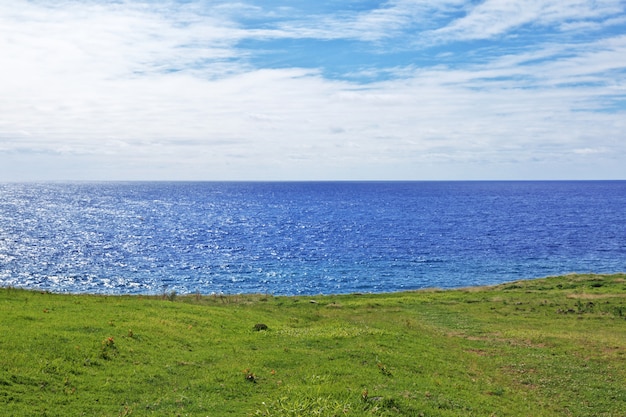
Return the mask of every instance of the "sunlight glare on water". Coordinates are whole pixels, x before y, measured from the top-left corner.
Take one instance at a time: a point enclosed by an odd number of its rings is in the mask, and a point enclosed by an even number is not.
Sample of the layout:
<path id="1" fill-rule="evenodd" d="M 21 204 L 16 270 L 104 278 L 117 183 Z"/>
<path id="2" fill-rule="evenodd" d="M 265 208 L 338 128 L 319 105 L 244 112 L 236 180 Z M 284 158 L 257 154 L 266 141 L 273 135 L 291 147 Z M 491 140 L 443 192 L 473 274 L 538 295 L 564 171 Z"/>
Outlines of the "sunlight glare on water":
<path id="1" fill-rule="evenodd" d="M 243 182 L 11 183 L 0 184 L 0 285 L 68 292 L 151 294 L 164 292 L 308 294 L 363 292 L 383 292 L 430 287 L 453 287 L 486 284 L 572 272 L 620 273 L 626 269 L 626 182 L 618 181 L 574 182 L 305 182 L 247 183 Z"/>

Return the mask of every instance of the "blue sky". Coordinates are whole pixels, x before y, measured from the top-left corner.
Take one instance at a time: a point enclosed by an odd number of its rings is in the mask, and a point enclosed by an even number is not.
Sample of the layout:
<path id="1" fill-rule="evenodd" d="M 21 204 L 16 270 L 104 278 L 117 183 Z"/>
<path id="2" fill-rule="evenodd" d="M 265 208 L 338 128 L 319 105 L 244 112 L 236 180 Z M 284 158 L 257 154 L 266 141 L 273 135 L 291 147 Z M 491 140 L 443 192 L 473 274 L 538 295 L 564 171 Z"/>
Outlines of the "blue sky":
<path id="1" fill-rule="evenodd" d="M 14 0 L 0 4 L 0 181 L 31 180 L 378 180 L 551 179 L 626 179 L 626 2 L 622 0 L 540 0 L 250 1 L 196 1 Z"/>

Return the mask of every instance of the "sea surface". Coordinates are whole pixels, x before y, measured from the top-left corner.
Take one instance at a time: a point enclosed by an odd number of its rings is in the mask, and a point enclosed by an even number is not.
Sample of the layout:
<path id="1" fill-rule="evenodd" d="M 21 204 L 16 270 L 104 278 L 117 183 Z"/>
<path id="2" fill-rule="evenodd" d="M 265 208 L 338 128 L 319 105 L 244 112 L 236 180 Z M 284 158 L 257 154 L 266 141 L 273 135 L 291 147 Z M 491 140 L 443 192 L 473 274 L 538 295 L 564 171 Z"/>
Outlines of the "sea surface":
<path id="1" fill-rule="evenodd" d="M 0 183 L 0 285 L 70 293 L 159 294 L 165 292 L 214 294 L 219 293 L 318 294 L 365 292 L 387 292 L 433 287 L 445 288 L 494 284 L 515 280 L 578 272 L 610 273 L 626 271 L 626 181 L 550 181 L 546 182 L 114 182 L 92 183 Z"/>

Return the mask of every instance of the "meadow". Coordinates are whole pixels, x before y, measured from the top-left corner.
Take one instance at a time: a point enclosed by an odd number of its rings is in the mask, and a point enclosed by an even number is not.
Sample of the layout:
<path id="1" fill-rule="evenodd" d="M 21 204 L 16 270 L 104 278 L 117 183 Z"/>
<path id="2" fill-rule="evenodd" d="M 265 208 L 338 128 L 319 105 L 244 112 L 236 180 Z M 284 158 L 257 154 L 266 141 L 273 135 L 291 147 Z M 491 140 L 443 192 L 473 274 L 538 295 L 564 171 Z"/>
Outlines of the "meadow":
<path id="1" fill-rule="evenodd" d="M 0 407 L 4 416 L 540 416 L 626 417 L 626 274 L 608 275 L 571 275 L 513 282 L 495 286 L 449 290 L 432 289 L 397 293 L 283 297 L 266 294 L 242 295 L 178 295 L 172 291 L 158 296 L 116 296 L 57 294 L 11 288 L 0 288 Z"/>

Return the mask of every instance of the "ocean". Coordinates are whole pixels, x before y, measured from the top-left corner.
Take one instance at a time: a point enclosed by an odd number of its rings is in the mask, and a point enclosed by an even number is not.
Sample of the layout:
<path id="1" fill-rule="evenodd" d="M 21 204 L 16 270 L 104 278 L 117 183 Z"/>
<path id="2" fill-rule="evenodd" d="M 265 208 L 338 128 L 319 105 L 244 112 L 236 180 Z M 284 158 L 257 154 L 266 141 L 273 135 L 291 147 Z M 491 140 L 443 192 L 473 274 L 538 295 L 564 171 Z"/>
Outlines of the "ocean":
<path id="1" fill-rule="evenodd" d="M 626 181 L 463 181 L 455 182 L 126 182 L 0 183 L 0 285 L 58 292 L 115 294 L 158 294 L 166 292 L 213 294 L 260 293 L 279 295 L 388 292 L 434 287 L 447 288 L 483 285 L 568 273 L 610 273 L 626 271 Z"/>

